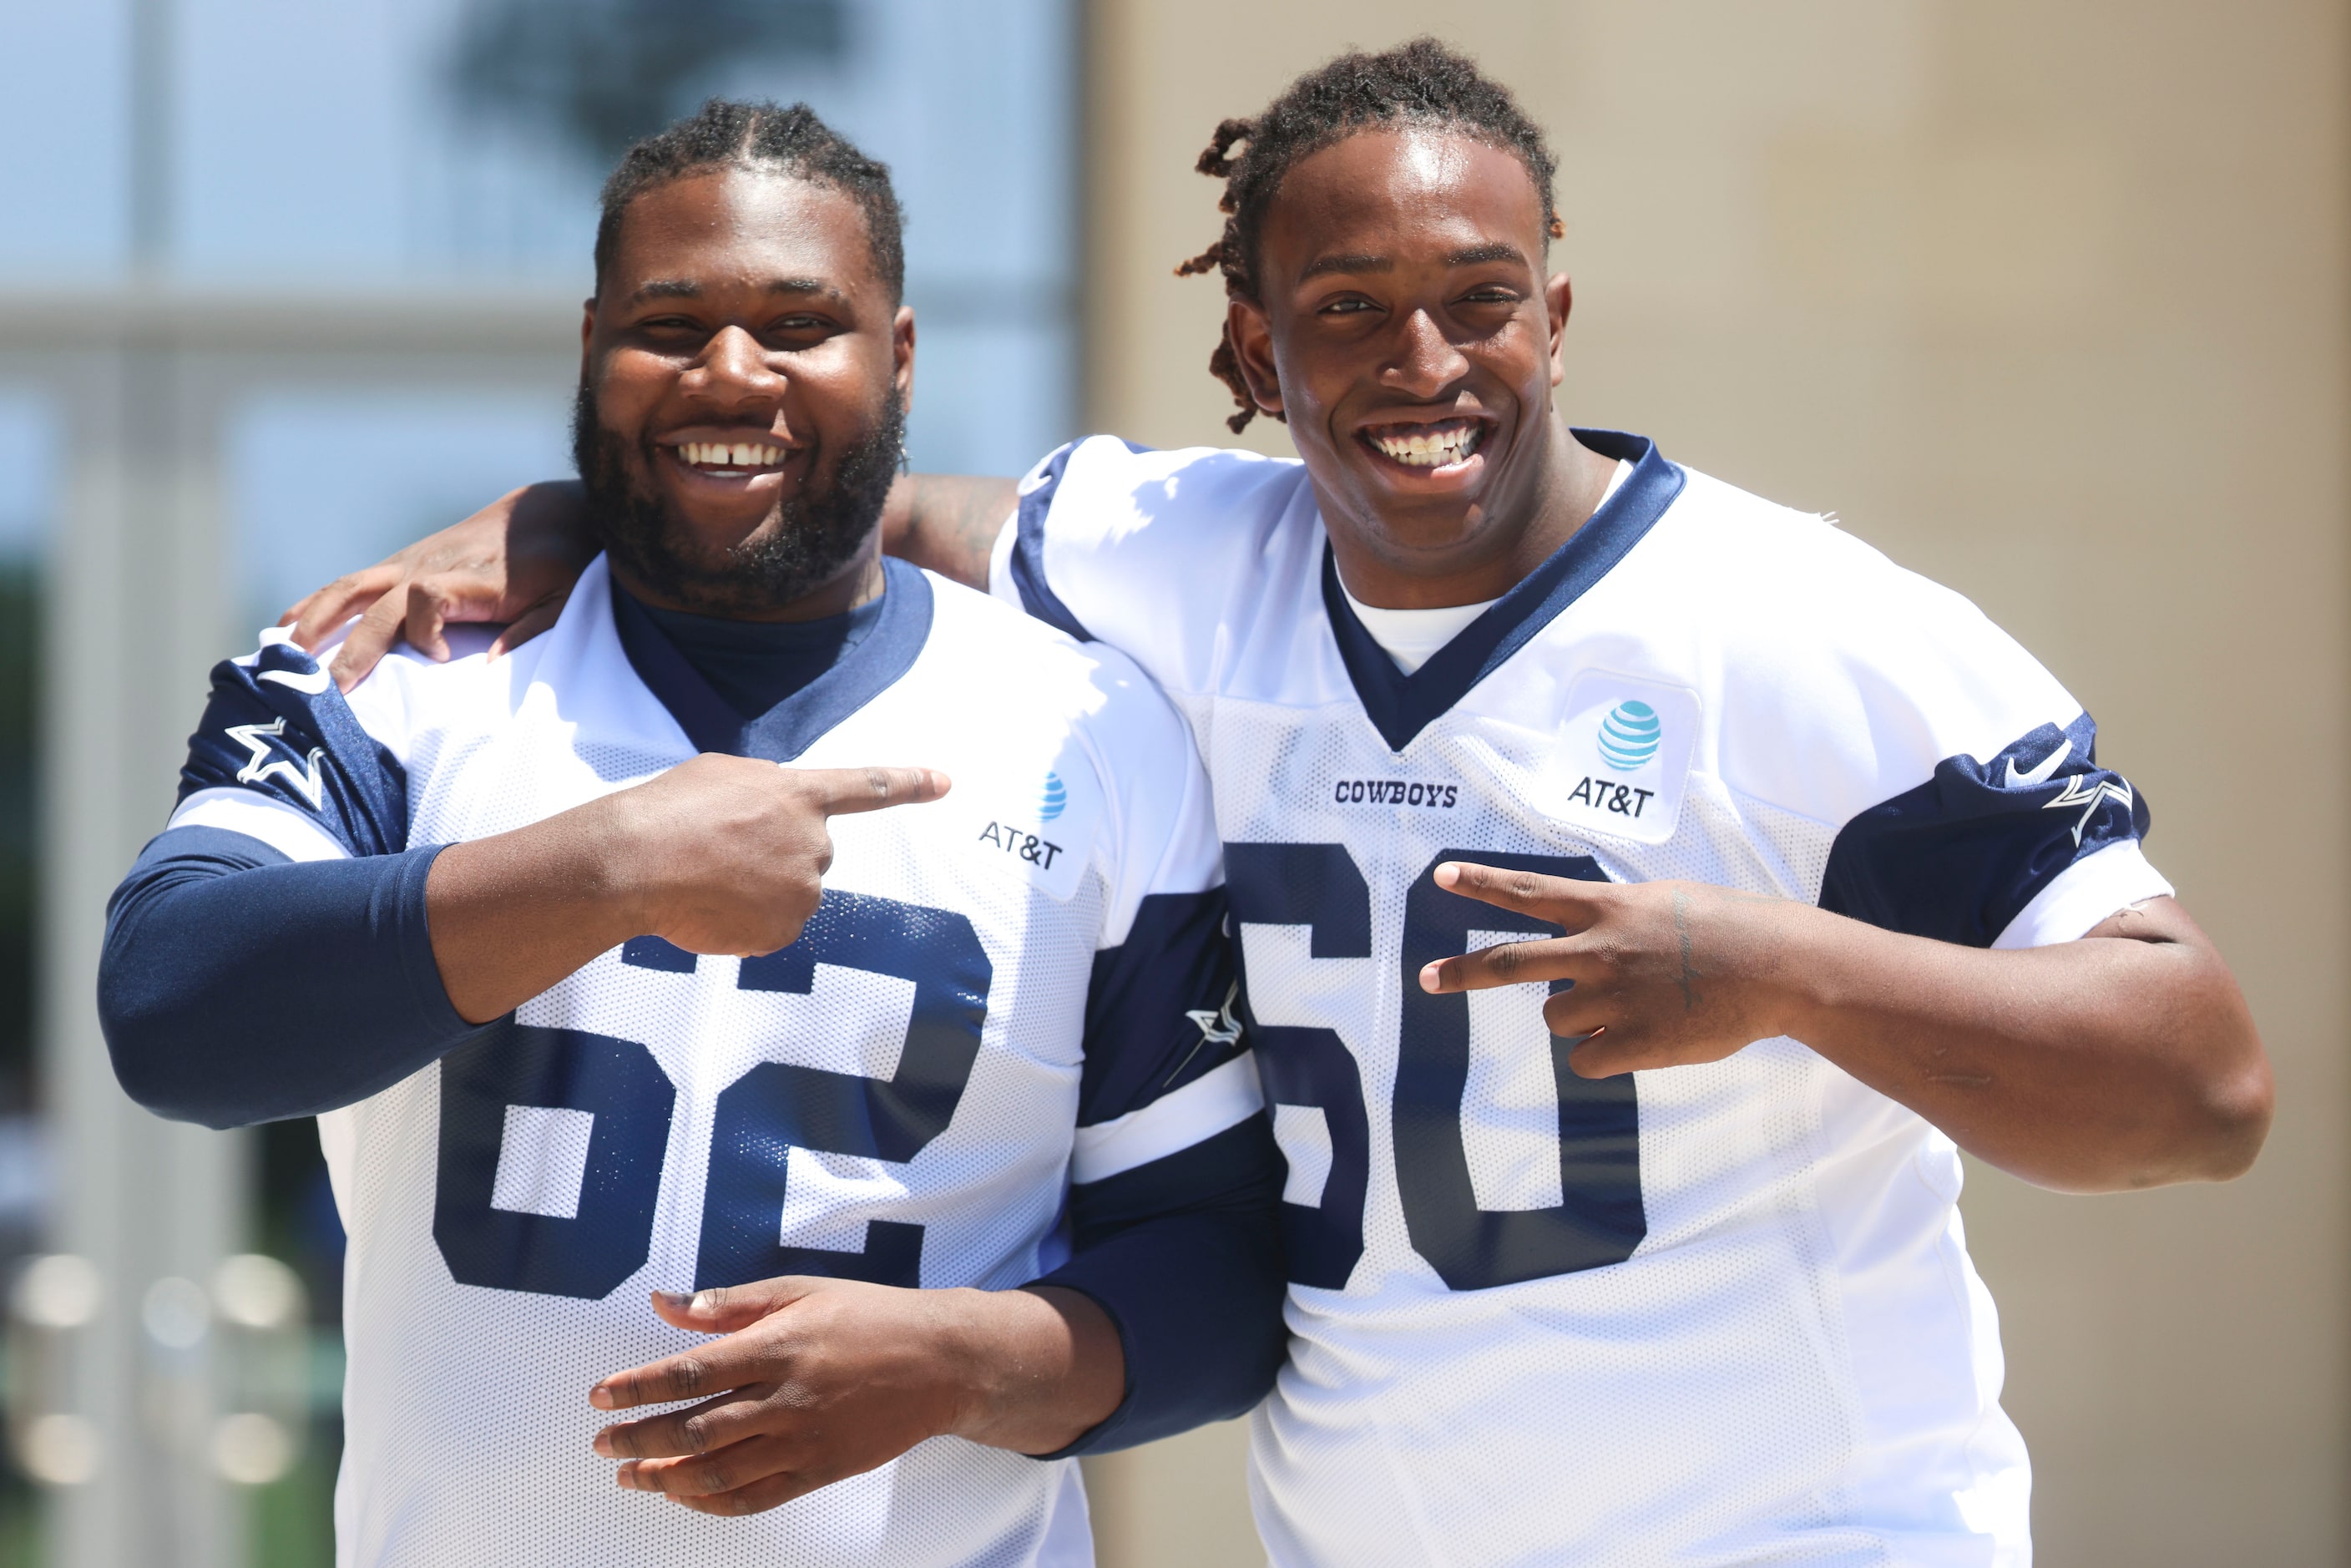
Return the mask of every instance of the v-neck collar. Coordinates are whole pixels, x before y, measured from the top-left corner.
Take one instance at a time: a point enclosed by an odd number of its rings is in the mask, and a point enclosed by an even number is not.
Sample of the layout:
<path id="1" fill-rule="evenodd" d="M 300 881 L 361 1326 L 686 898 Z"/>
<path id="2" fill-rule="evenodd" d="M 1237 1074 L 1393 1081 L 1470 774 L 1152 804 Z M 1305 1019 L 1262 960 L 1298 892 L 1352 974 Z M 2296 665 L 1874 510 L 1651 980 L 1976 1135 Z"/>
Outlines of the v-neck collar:
<path id="1" fill-rule="evenodd" d="M 1355 615 L 1341 582 L 1326 536 L 1322 586 L 1326 612 L 1340 654 L 1367 716 L 1392 750 L 1400 753 L 1433 720 L 1450 709 L 1604 575 L 1654 526 L 1682 491 L 1687 476 L 1645 437 L 1622 433 L 1576 429 L 1579 443 L 1603 455 L 1633 463 L 1633 471 L 1612 497 L 1549 558 L 1408 676 L 1404 674 Z"/>
<path id="2" fill-rule="evenodd" d="M 614 581 L 610 589 L 615 629 L 632 666 L 698 750 L 789 763 L 905 674 L 927 640 L 935 611 L 930 583 L 920 570 L 894 558 L 883 559 L 885 579 L 881 614 L 871 631 L 820 675 L 756 718 L 747 721 L 711 687 L 655 622 Z"/>

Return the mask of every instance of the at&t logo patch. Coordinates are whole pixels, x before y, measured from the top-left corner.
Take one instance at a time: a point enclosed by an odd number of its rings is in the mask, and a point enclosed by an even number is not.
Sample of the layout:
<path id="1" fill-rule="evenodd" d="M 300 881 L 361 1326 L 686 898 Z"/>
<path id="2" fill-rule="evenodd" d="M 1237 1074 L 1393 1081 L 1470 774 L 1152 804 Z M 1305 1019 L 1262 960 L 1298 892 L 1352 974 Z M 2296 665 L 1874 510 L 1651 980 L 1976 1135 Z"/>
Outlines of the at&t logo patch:
<path id="1" fill-rule="evenodd" d="M 1649 843 L 1662 842 L 1675 832 L 1701 718 L 1698 694 L 1686 688 L 1604 671 L 1591 671 L 1579 677 L 1571 691 L 1549 775 L 1552 793 L 1546 809 L 1576 829 Z"/>

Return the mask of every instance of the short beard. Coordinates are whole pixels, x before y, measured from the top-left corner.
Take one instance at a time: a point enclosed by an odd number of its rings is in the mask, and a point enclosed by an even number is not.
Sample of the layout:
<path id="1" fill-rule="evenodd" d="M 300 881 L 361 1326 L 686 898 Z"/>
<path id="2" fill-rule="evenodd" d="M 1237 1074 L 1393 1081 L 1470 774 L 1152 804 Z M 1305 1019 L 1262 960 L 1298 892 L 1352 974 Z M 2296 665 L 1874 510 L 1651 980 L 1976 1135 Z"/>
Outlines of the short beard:
<path id="1" fill-rule="evenodd" d="M 763 619 L 832 580 L 860 554 L 875 530 L 904 449 L 904 406 L 893 383 L 876 424 L 841 452 L 827 486 L 820 493 L 810 484 L 780 504 L 770 522 L 714 558 L 680 517 L 629 470 L 626 439 L 601 425 L 593 387 L 583 382 L 576 397 L 572 434 L 574 462 L 586 488 L 590 525 L 599 544 L 632 583 L 689 612 L 727 619 Z M 649 476 L 659 454 L 649 435 L 638 443 L 639 474 Z"/>

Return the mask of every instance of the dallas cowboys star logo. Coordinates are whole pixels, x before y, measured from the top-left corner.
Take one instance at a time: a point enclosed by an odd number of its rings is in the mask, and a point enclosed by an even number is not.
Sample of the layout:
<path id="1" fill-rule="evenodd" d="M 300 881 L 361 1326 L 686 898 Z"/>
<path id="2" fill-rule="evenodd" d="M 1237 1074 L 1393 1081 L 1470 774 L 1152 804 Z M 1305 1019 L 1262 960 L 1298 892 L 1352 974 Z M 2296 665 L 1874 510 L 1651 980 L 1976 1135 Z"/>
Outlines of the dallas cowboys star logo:
<path id="1" fill-rule="evenodd" d="M 228 727 L 225 734 L 247 748 L 252 756 L 235 777 L 241 783 L 265 783 L 276 778 L 308 800 L 314 810 L 323 807 L 323 782 L 320 765 L 324 747 L 312 747 L 307 758 L 307 770 L 287 758 L 294 749 L 284 738 L 285 718 L 267 723 Z"/>
<path id="2" fill-rule="evenodd" d="M 2133 793 L 2126 781 L 2114 777 L 2090 783 L 2088 775 L 2076 774 L 2069 777 L 2061 794 L 2043 804 L 2043 810 L 2062 809 L 2080 805 L 2085 808 L 2073 828 L 2073 838 L 2078 848 L 2088 824 L 2101 805 L 2108 799 L 2118 802 L 2127 814 L 2133 808 Z"/>
<path id="3" fill-rule="evenodd" d="M 1222 1006 L 1217 1009 L 1189 1009 L 1185 1016 L 1201 1030 L 1201 1038 L 1171 1071 L 1165 1082 L 1172 1083 L 1205 1046 L 1228 1047 L 1238 1041 L 1244 1030 L 1235 1015 L 1238 996 L 1238 984 L 1237 980 L 1229 986 Z"/>
<path id="4" fill-rule="evenodd" d="M 1226 1046 L 1238 1042 L 1243 1031 L 1235 1015 L 1238 988 L 1236 981 L 1230 988 L 1220 1009 L 1187 1010 L 1186 1016 L 1202 1032 L 1202 1044 Z"/>

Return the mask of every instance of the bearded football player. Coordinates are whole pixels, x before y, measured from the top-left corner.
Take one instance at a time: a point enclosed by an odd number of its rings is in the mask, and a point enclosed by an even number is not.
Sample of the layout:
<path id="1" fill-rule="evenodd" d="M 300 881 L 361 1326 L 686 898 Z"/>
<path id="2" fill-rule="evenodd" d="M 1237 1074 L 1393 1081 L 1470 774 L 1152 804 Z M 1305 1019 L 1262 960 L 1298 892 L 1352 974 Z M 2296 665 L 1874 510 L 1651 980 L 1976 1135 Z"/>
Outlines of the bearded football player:
<path id="1" fill-rule="evenodd" d="M 597 555 L 546 635 L 499 662 L 474 634 L 440 663 L 404 649 L 346 693 L 282 632 L 217 669 L 169 826 L 143 852 L 112 902 L 99 1002 L 122 1083 L 157 1112 L 218 1126 L 316 1114 L 346 1228 L 347 1439 L 335 1512 L 342 1563 L 1086 1564 L 1092 1554 L 1074 1455 L 1144 1440 L 1255 1405 L 1281 1360 L 1279 1161 L 1233 1008 L 1218 838 L 1187 727 L 1127 659 L 880 553 L 878 530 L 913 383 L 914 316 L 903 304 L 899 214 L 886 173 L 803 109 L 720 102 L 631 151 L 607 187 L 582 339 L 577 450 Z"/>
<path id="2" fill-rule="evenodd" d="M 2262 1146 L 2273 1093 L 2264 1052 L 2230 970 L 2143 852 L 2147 801 L 2099 758 L 2092 716 L 1976 608 L 1836 529 L 1677 465 L 1650 437 L 1572 426 L 1555 405 L 1573 292 L 1546 259 L 1556 234 L 1551 151 L 1505 89 L 1427 39 L 1308 73 L 1257 117 L 1223 122 L 1199 164 L 1223 184 L 1224 232 L 1184 269 L 1220 277 L 1229 308 L 1210 367 L 1249 418 L 1284 420 L 1298 460 L 1087 439 L 1050 455 L 1018 486 L 917 480 L 893 498 L 894 549 L 1138 660 L 1189 719 L 1211 776 L 1252 1040 L 1286 1166 L 1290 1360 L 1255 1425 L 1252 1494 L 1276 1564 L 1571 1563 L 2022 1564 L 2029 1559 L 2028 1458 L 1999 1401 L 2002 1367 L 1993 1305 L 1970 1261 L 1958 1213 L 1961 1149 L 2044 1187 L 2086 1193 L 2237 1176 Z M 526 492 L 297 608 L 305 641 L 365 612 L 342 653 L 348 680 L 402 628 L 428 643 L 447 618 L 517 619 L 561 601 L 580 528 L 567 492 Z"/>

